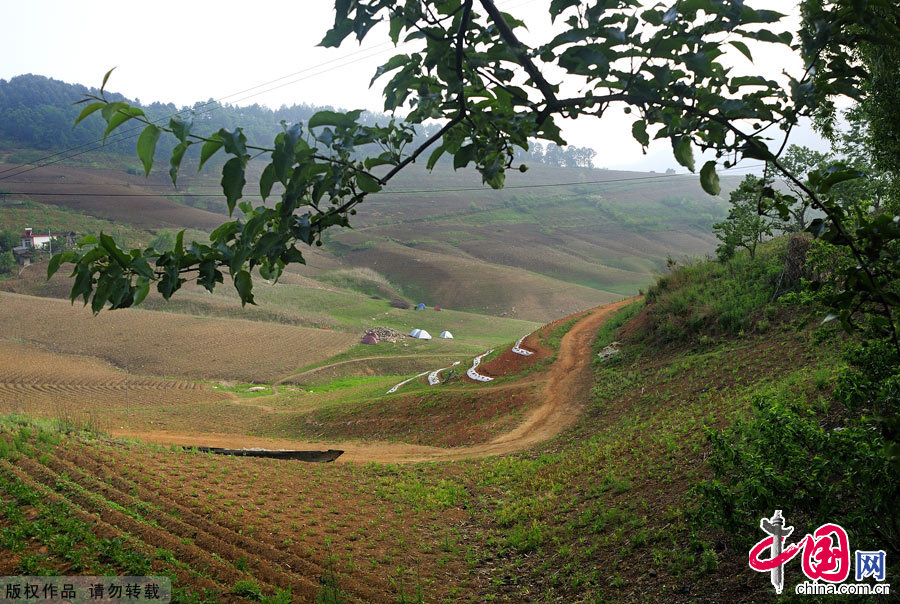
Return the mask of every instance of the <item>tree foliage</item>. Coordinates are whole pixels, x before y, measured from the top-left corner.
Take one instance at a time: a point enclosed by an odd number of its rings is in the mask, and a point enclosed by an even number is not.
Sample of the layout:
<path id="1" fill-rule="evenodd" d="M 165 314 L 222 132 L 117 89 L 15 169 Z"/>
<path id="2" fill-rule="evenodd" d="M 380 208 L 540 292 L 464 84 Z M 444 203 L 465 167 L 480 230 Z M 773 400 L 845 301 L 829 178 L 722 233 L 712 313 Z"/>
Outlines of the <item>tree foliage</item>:
<path id="1" fill-rule="evenodd" d="M 12 272 L 16 265 L 14 257 L 11 251 L 0 251 L 0 274 L 4 274 Z"/>
<path id="2" fill-rule="evenodd" d="M 764 197 L 763 190 L 766 181 L 753 175 L 747 175 L 730 195 L 729 200 L 731 207 L 726 219 L 713 225 L 713 231 L 718 239 L 722 242 L 717 249 L 717 254 L 720 260 L 725 261 L 730 260 L 738 249 L 742 248 L 748 250 L 751 259 L 755 259 L 757 246 L 767 237 L 771 237 L 778 226 L 766 213 L 765 207 L 772 201 Z"/>
<path id="3" fill-rule="evenodd" d="M 19 246 L 21 242 L 21 237 L 17 232 L 10 229 L 2 229 L 0 232 L 0 251 L 10 251 L 15 247 Z"/>
<path id="4" fill-rule="evenodd" d="M 811 224 L 818 234 L 849 246 L 865 273 L 854 282 L 869 287 L 866 301 L 884 306 L 890 324 L 892 299 L 887 299 L 867 265 L 880 248 L 872 230 L 850 234 L 845 227 L 847 214 L 828 196 L 834 185 L 859 174 L 842 168 L 810 172 L 807 181 L 789 172 L 767 145 L 772 133 L 789 131 L 801 117 L 827 114 L 837 95 L 863 100 L 870 81 L 867 69 L 852 55 L 862 42 L 877 46 L 894 45 L 899 37 L 891 1 L 808 3 L 804 30 L 799 45 L 809 67 L 785 86 L 756 73 L 733 70 L 727 49 L 753 60 L 750 41 L 789 47 L 794 41 L 781 13 L 730 0 L 681 0 L 644 6 L 636 0 L 605 0 L 588 5 L 572 0 L 552 0 L 550 18 L 565 23 L 564 31 L 536 45 L 525 45 L 515 33 L 526 25 L 488 0 L 434 0 L 398 4 L 387 0 L 335 1 L 335 22 L 320 44 L 335 48 L 351 37 L 362 42 L 378 23 L 387 23 L 392 42 L 411 41 L 419 45 L 416 51 L 395 55 L 376 70 L 372 82 L 382 81 L 386 111 L 405 115 L 382 126 L 361 125 L 359 112 L 318 111 L 304 124 L 287 125 L 269 146 L 250 144 L 241 127 L 199 134 L 192 122 L 173 118 L 167 125 L 152 122 L 139 107 L 91 93 L 78 120 L 99 111 L 110 133 L 131 120 L 145 123 L 137 152 L 148 170 L 152 168 L 154 144 L 161 132 L 177 138 L 168 170 L 174 183 L 186 151 L 200 146 L 201 164 L 217 154 L 225 154 L 221 185 L 230 212 L 239 207 L 242 215 L 213 231 L 209 245 L 186 244 L 179 235 L 172 250 L 120 250 L 109 237 L 87 238 L 79 249 L 54 257 L 51 274 L 64 262 L 74 264 L 72 298 L 82 297 L 96 311 L 139 304 L 153 283 L 167 299 L 190 277 L 211 291 L 229 273 L 243 303 L 253 303 L 251 271 L 258 270 L 266 278 L 277 278 L 287 263 L 304 261 L 300 245 L 320 244 L 324 230 L 344 225 L 367 194 L 382 190 L 399 171 L 428 152 L 427 166 L 449 154 L 455 168 L 473 165 L 490 187 L 501 187 L 518 149 L 527 150 L 532 138 L 562 146 L 559 118 L 602 118 L 613 104 L 634 116 L 632 135 L 645 148 L 654 139 L 669 140 L 678 163 L 695 172 L 699 167 L 701 185 L 713 195 L 719 191 L 715 160 L 696 166 L 696 150 L 711 150 L 725 167 L 745 158 L 763 159 L 799 187 L 826 217 Z M 258 184 L 262 196 L 278 195 L 279 201 L 270 207 L 242 201 L 250 156 L 264 157 L 267 163 Z M 433 121 L 442 125 L 428 140 L 413 144 L 413 127 Z M 773 207 L 784 215 L 795 200 L 782 198 Z M 356 152 L 363 146 L 380 150 L 362 159 Z M 869 237 L 869 247 L 853 237 Z M 871 228 L 896 228 L 879 222 Z"/>

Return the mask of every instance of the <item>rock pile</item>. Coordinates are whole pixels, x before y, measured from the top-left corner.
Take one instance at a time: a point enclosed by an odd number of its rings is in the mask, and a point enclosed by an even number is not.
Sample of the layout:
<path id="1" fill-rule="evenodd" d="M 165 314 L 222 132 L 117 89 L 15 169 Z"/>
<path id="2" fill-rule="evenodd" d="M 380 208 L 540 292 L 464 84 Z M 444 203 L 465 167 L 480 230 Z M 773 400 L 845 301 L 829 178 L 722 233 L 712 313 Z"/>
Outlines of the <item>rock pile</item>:
<path id="1" fill-rule="evenodd" d="M 371 333 L 377 336 L 380 341 L 385 341 L 395 343 L 406 338 L 405 335 L 391 328 L 380 326 L 376 326 L 366 330 L 366 334 Z"/>
<path id="2" fill-rule="evenodd" d="M 598 354 L 598 356 L 601 361 L 605 361 L 614 356 L 620 353 L 619 347 L 620 343 L 615 341 L 602 349 Z"/>

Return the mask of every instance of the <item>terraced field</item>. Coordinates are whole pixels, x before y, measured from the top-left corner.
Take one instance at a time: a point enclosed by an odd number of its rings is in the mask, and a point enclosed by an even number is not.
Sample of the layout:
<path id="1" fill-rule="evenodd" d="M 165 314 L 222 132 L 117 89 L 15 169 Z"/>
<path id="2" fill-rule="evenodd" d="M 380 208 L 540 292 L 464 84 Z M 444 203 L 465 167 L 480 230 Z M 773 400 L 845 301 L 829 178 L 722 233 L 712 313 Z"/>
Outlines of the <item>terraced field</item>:
<path id="1" fill-rule="evenodd" d="M 23 568 L 43 572 L 167 574 L 174 578 L 180 601 L 192 601 L 190 594 L 236 603 L 289 591 L 295 601 L 312 602 L 325 593 L 324 602 L 398 602 L 398 594 L 428 593 L 428 601 L 439 601 L 470 586 L 453 526 L 465 517 L 455 506 L 461 493 L 450 488 L 443 498 L 412 492 L 413 483 L 392 478 L 389 469 L 370 471 L 359 477 L 353 466 L 317 466 L 295 462 L 214 456 L 69 440 L 62 447 L 44 444 L 15 435 L 15 450 L 0 462 L 0 537 L 7 552 L 0 557 L 0 574 Z M 411 497 L 421 499 L 415 509 L 400 504 Z"/>
<path id="2" fill-rule="evenodd" d="M 247 320 L 212 318 L 130 309 L 93 316 L 88 309 L 70 305 L 67 300 L 40 298 L 0 292 L 0 331 L 4 338 L 30 342 L 56 352 L 97 357 L 136 374 L 195 379 L 220 379 L 269 382 L 350 348 L 358 340 L 354 334 Z"/>
<path id="3" fill-rule="evenodd" d="M 0 339 L 0 413 L 26 413 L 30 415 L 64 419 L 76 423 L 91 423 L 106 427 L 111 416 L 120 411 L 133 414 L 134 410 L 162 409 L 186 406 L 191 408 L 212 403 L 232 400 L 234 396 L 229 393 L 215 390 L 196 382 L 130 375 L 97 359 L 50 352 L 34 345 Z"/>

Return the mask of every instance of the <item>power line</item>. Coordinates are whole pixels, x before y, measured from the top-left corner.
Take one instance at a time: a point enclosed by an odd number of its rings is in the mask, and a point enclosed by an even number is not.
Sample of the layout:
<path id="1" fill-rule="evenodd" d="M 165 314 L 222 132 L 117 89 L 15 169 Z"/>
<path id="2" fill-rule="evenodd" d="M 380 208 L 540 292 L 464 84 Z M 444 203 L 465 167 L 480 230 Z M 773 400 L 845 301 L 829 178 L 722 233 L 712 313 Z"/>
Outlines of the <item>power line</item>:
<path id="1" fill-rule="evenodd" d="M 369 48 L 357 50 L 341 57 L 336 58 L 243 90 L 206 103 L 197 108 L 187 108 L 165 117 L 157 119 L 152 123 L 160 123 L 177 116 L 192 112 L 197 116 L 207 115 L 223 108 L 218 103 L 233 97 L 292 77 L 304 73 L 309 72 L 363 53 L 368 53 L 380 47 L 392 45 L 392 42 L 384 42 Z M 30 167 L 11 174 L 7 174 L 29 164 L 21 164 L 0 171 L 0 181 L 67 160 L 104 147 L 102 138 L 97 140 L 79 145 L 36 159 L 35 163 L 44 162 L 55 157 L 93 145 L 99 145 L 58 159 Z M 313 73 L 241 98 L 234 101 L 236 103 L 270 92 L 325 73 L 327 70 Z M 108 142 L 119 142 L 134 137 L 144 126 L 139 126 L 116 133 Z M 345 67 L 380 54 L 384 51 L 380 51 L 336 66 L 338 68 Z M 207 111 L 196 112 L 212 105 L 216 105 Z M 401 43 L 396 48 L 409 44 Z"/>
<path id="2" fill-rule="evenodd" d="M 219 98 L 203 104 L 198 108 L 187 108 L 165 117 L 157 119 L 152 123 L 160 123 L 177 116 L 203 109 L 212 105 L 217 105 L 209 110 L 194 115 L 206 115 L 223 107 L 218 104 L 225 100 L 284 80 L 346 59 L 363 53 L 367 53 L 376 49 L 392 46 L 396 49 L 409 45 L 411 42 L 403 42 L 395 45 L 391 42 L 385 41 L 369 48 L 359 49 L 341 56 L 268 81 Z M 102 148 L 103 144 L 44 164 L 39 165 L 5 176 L 9 172 L 17 170 L 30 164 L 23 164 L 0 170 L 0 181 L 69 159 Z M 103 138 L 94 141 L 85 143 L 56 152 L 34 160 L 34 163 L 39 163 L 82 148 L 104 142 Z M 303 80 L 320 75 L 326 72 L 319 72 L 234 100 L 235 104 L 262 94 L 291 85 Z M 143 125 L 118 132 L 112 136 L 111 142 L 117 142 L 134 137 L 137 130 L 141 130 Z M 374 54 L 336 66 L 338 69 L 382 53 L 380 50 Z M 534 0 L 529 0 L 513 8 L 528 4 Z"/>
<path id="3" fill-rule="evenodd" d="M 95 193 L 10 191 L 4 194 L 9 195 L 48 196 L 66 197 L 70 196 L 85 197 L 165 197 L 169 196 L 180 197 L 220 197 L 222 193 L 180 193 L 176 192 L 156 194 L 150 193 Z M 504 187 L 502 191 L 527 189 L 610 184 L 624 182 L 645 181 L 676 178 L 681 177 L 698 177 L 692 173 L 681 173 L 679 174 L 663 174 L 655 176 L 622 178 L 614 179 L 521 185 L 512 185 Z M 461 187 L 459 188 L 405 190 L 391 190 L 368 194 L 378 196 L 400 194 L 416 194 L 477 191 L 491 191 L 495 190 L 488 187 Z M 765 164 L 757 164 L 745 166 L 738 166 L 721 170 L 721 172 L 761 168 Z M 82 184 L 86 186 L 97 186 L 90 183 L 66 183 L 66 187 L 73 184 Z M 246 194 L 241 197 L 249 197 L 260 198 L 259 194 Z"/>

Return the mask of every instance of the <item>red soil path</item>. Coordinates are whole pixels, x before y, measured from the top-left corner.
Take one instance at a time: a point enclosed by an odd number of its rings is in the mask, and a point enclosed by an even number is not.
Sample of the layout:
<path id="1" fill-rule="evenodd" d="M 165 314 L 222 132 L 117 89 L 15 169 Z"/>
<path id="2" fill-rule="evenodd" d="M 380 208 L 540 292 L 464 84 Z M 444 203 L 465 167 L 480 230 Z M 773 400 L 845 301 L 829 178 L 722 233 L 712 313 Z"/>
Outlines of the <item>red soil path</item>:
<path id="1" fill-rule="evenodd" d="M 445 448 L 394 443 L 324 442 L 306 442 L 287 439 L 263 438 L 231 434 L 197 433 L 185 431 L 144 431 L 122 430 L 112 431 L 113 436 L 133 438 L 164 444 L 234 448 L 258 447 L 276 449 L 341 449 L 345 451 L 338 462 L 365 462 L 402 463 L 473 458 L 507 454 L 526 449 L 553 437 L 574 424 L 589 400 L 592 382 L 592 343 L 600 326 L 619 309 L 634 300 L 629 299 L 596 308 L 586 313 L 561 340 L 556 360 L 544 372 L 525 376 L 517 385 L 541 384 L 543 388 L 543 403 L 528 413 L 518 427 L 485 443 L 465 447 Z M 490 386 L 484 390 L 486 396 L 490 396 Z"/>

